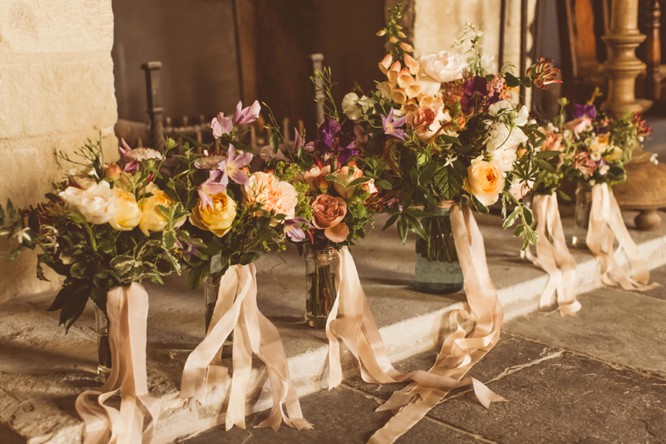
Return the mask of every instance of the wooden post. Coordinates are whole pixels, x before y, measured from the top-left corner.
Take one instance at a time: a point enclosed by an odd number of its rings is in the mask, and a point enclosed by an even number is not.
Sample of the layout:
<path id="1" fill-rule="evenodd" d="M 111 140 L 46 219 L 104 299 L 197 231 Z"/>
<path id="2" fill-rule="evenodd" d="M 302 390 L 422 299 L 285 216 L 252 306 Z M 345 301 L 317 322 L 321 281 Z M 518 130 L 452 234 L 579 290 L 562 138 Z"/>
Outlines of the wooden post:
<path id="1" fill-rule="evenodd" d="M 324 108 L 323 101 L 325 97 L 322 88 L 322 84 L 320 80 L 315 77 L 314 92 L 314 98 L 316 103 L 315 107 L 315 111 L 316 121 L 317 126 L 321 125 L 324 121 Z M 324 55 L 320 53 L 312 54 L 309 57 L 312 63 L 313 74 L 317 71 L 323 68 Z"/>
<path id="2" fill-rule="evenodd" d="M 164 148 L 163 129 L 162 118 L 164 110 L 161 104 L 160 81 L 160 72 L 162 65 L 160 61 L 150 61 L 142 64 L 141 68 L 145 73 L 147 98 L 147 110 L 150 122 L 150 142 L 153 148 L 163 152 Z"/>
<path id="3" fill-rule="evenodd" d="M 661 13 L 659 0 L 649 0 L 646 13 L 646 28 L 648 36 L 646 42 L 647 64 L 647 96 L 652 100 L 656 102 L 660 100 L 661 91 L 660 84 L 661 80 L 660 73 L 661 58 L 660 27 Z"/>
<path id="4" fill-rule="evenodd" d="M 645 70 L 646 65 L 638 59 L 635 52 L 637 47 L 647 38 L 638 31 L 638 0 L 613 0 L 611 6 L 611 15 L 609 32 L 601 38 L 607 46 L 608 57 L 602 68 L 609 79 L 607 99 L 602 105 L 602 109 L 612 115 L 620 116 L 628 112 L 644 112 L 651 106 L 651 102 L 646 100 L 637 100 L 635 96 L 635 85 L 636 77 Z"/>

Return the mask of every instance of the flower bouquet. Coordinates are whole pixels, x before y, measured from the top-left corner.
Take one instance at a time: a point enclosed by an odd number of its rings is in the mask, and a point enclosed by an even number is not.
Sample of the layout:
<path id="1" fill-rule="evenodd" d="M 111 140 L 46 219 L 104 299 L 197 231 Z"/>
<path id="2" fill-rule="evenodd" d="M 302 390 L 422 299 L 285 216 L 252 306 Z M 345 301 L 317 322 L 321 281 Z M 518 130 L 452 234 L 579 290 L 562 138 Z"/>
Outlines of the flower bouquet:
<path id="1" fill-rule="evenodd" d="M 186 226 L 192 237 L 184 249 L 184 262 L 189 269 L 189 285 L 196 289 L 206 277 L 218 283 L 217 297 L 208 311 L 206 336 L 189 356 L 184 367 L 181 386 L 181 396 L 203 398 L 206 386 L 225 385 L 227 372 L 220 359 L 220 348 L 233 331 L 233 361 L 234 369 L 226 418 L 226 430 L 236 425 L 245 429 L 245 400 L 251 373 L 253 352 L 264 362 L 274 396 L 274 405 L 269 417 L 258 427 L 269 426 L 277 431 L 283 419 L 287 424 L 300 430 L 312 427 L 303 417 L 294 387 L 290 381 L 285 352 L 278 330 L 258 309 L 255 261 L 262 252 L 276 251 L 285 249 L 285 232 L 293 223 L 298 197 L 294 187 L 270 171 L 249 171 L 253 155 L 240 140 L 240 125 L 256 121 L 262 107 L 256 102 L 244 109 L 240 101 L 232 118 L 220 112 L 211 123 L 215 143 L 211 146 L 193 147 L 186 143 L 178 157 L 170 190 L 190 213 Z M 288 416 L 282 410 L 285 403 Z"/>
<path id="2" fill-rule="evenodd" d="M 331 94 L 332 83 L 330 68 L 315 72 L 316 84 L 321 86 L 324 97 L 325 120 L 318 128 L 314 140 L 305 143 L 305 136 L 296 132 L 293 143 L 287 142 L 273 119 L 273 136 L 270 146 L 263 150 L 263 157 L 281 179 L 291 182 L 298 192 L 297 217 L 286 224 L 286 232 L 289 239 L 296 244 L 300 252 L 306 254 L 306 323 L 313 328 L 325 328 L 329 343 L 329 389 L 341 384 L 340 342 L 346 343 L 361 365 L 361 370 L 366 380 L 388 382 L 377 362 L 388 362 L 381 337 L 364 294 L 353 259 L 348 247 L 364 237 L 373 223 L 372 215 L 383 204 L 377 199 L 378 190 L 372 177 L 359 167 L 356 161 L 359 134 L 352 132 L 339 112 Z"/>
<path id="3" fill-rule="evenodd" d="M 454 333 L 446 339 L 428 378 L 417 380 L 393 396 L 381 409 L 402 410 L 370 440 L 390 442 L 410 428 L 415 417 L 422 417 L 453 388 L 472 382 L 478 398 L 486 406 L 500 398 L 478 382 L 463 376 L 498 342 L 502 313 L 495 289 L 489 276 L 482 236 L 474 220 L 472 208 L 485 213 L 491 205 L 501 201 L 504 227 L 516 225 L 514 232 L 528 244 L 536 241 L 531 210 L 521 201 L 519 192 L 535 179 L 534 150 L 543 138 L 535 123 L 529 121 L 526 108 L 512 105 L 512 90 L 519 85 L 543 87 L 555 82 L 557 71 L 550 62 L 541 58 L 521 79 L 505 71 L 488 73 L 487 64 L 480 54 L 480 34 L 472 25 L 467 28 L 459 43 L 450 50 L 415 58 L 400 25 L 401 6 L 390 10 L 386 26 L 377 35 L 386 36 L 390 51 L 378 65 L 384 77 L 368 95 L 356 91 L 345 97 L 343 107 L 346 115 L 362 127 L 369 136 L 363 146 L 363 168 L 391 186 L 380 187 L 383 200 L 394 203 L 387 208 L 390 215 L 385 227 L 395 224 L 403 242 L 411 230 L 421 239 L 417 244 L 417 253 L 423 258 L 416 264 L 430 269 L 416 272 L 417 287 L 433 291 L 451 291 L 461 287 L 459 275 L 463 276 L 468 308 L 452 312 L 448 322 Z M 453 259 L 460 263 L 457 274 L 449 264 Z M 475 325 L 471 332 L 462 325 L 467 320 Z M 450 226 L 451 233 L 440 232 Z"/>
<path id="4" fill-rule="evenodd" d="M 555 159 L 558 168 L 535 185 L 539 189 L 547 190 L 557 188 L 557 174 L 577 184 L 576 193 L 576 232 L 571 242 L 576 246 L 580 246 L 584 237 L 586 246 L 601 260 L 601 279 L 605 285 L 620 285 L 626 289 L 648 289 L 649 273 L 648 268 L 627 230 L 612 191 L 613 186 L 626 180 L 625 164 L 631 159 L 632 150 L 650 134 L 651 130 L 640 115 L 628 114 L 619 118 L 611 117 L 597 111 L 594 101 L 599 94 L 596 90 L 587 104 L 574 104 L 571 119 L 567 120 L 565 109 L 569 102 L 565 99 L 560 100 L 561 110 L 554 123 L 550 125 L 546 136 L 552 139 L 558 155 Z M 621 249 L 626 253 L 631 270 L 629 275 L 618 265 L 613 257 L 613 245 L 616 238 Z"/>
<path id="5" fill-rule="evenodd" d="M 74 167 L 63 180 L 55 184 L 53 192 L 47 194 L 47 202 L 17 211 L 10 203 L 0 214 L 0 224 L 3 234 L 18 237 L 18 249 L 39 249 L 37 272 L 39 278 L 46 279 L 42 269 L 44 264 L 65 279 L 49 310 L 60 310 L 60 322 L 67 330 L 79 318 L 90 298 L 109 319 L 108 337 L 100 337 L 100 371 L 109 373 L 104 388 L 83 392 L 76 401 L 76 408 L 86 423 L 86 439 L 108 440 L 113 433 L 138 443 L 141 438 L 143 426 L 133 427 L 118 415 L 110 416 L 107 411 L 114 408 L 106 404 L 106 399 L 117 390 L 121 390 L 121 410 L 132 409 L 142 418 L 144 409 L 151 418 L 149 425 L 158 419 L 159 403 L 148 395 L 145 357 L 148 295 L 140 283 L 143 279 L 162 284 L 162 277 L 173 272 L 180 273 L 180 239 L 188 234 L 177 229 L 187 215 L 183 206 L 173 200 L 163 191 L 168 181 L 159 172 L 163 157 L 160 152 L 147 148 L 130 149 L 123 143 L 121 164 L 103 162 L 101 142 L 89 142 L 72 155 L 60 154 L 59 158 Z M 152 427 L 147 426 L 144 437 L 151 435 Z"/>

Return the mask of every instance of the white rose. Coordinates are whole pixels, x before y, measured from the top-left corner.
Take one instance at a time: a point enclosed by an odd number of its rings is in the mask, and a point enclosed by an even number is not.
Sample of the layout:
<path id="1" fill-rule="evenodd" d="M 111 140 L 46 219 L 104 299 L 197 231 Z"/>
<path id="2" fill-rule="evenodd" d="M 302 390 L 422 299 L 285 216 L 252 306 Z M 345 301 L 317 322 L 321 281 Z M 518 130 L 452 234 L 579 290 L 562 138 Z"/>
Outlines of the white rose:
<path id="1" fill-rule="evenodd" d="M 432 96 L 436 95 L 439 91 L 441 87 L 441 82 L 434 79 L 426 74 L 421 74 L 418 78 L 418 83 L 420 87 L 420 94 L 426 96 Z"/>
<path id="2" fill-rule="evenodd" d="M 492 155 L 492 162 L 504 173 L 508 172 L 513 170 L 513 165 L 516 160 L 517 156 L 516 150 L 513 148 L 503 147 L 494 151 Z"/>
<path id="3" fill-rule="evenodd" d="M 515 150 L 518 146 L 527 142 L 528 138 L 520 128 L 507 126 L 503 123 L 496 122 L 492 126 L 489 131 L 488 137 L 486 141 L 486 149 L 488 152 L 492 152 L 502 147 L 513 149 Z"/>
<path id="4" fill-rule="evenodd" d="M 465 55 L 460 53 L 445 51 L 441 51 L 424 55 L 418 60 L 426 73 L 435 80 L 441 82 L 449 82 L 463 78 L 463 72 L 468 66 Z"/>
<path id="5" fill-rule="evenodd" d="M 113 193 L 108 182 L 104 181 L 99 183 L 91 184 L 88 188 L 84 189 L 70 186 L 58 194 L 65 202 L 73 207 L 82 214 L 87 221 L 93 224 L 103 224 L 108 222 L 115 216 L 116 210 L 114 191 Z"/>
<path id="6" fill-rule="evenodd" d="M 359 98 L 356 93 L 350 92 L 343 97 L 342 104 L 342 108 L 345 115 L 352 121 L 359 120 L 363 115 L 362 109 L 359 105 Z"/>

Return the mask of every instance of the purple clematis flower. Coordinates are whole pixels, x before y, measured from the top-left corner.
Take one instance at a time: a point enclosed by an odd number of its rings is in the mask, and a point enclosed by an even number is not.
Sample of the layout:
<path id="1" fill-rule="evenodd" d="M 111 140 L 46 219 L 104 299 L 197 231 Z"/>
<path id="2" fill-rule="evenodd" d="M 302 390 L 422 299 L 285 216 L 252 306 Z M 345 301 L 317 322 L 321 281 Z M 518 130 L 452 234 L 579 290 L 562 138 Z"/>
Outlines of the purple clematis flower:
<path id="1" fill-rule="evenodd" d="M 239 101 L 237 105 L 233 120 L 236 125 L 247 124 L 256 121 L 259 116 L 261 110 L 261 106 L 256 99 L 249 107 L 242 108 L 242 101 Z"/>
<path id="2" fill-rule="evenodd" d="M 382 116 L 382 125 L 384 130 L 384 134 L 386 135 L 395 137 L 403 141 L 405 140 L 405 132 L 401 127 L 405 124 L 406 120 L 405 116 L 397 118 L 394 117 L 394 112 L 393 107 L 387 116 Z"/>
<path id="3" fill-rule="evenodd" d="M 228 176 L 232 181 L 238 184 L 243 185 L 247 184 L 248 180 L 248 176 L 244 169 L 251 161 L 253 157 L 253 154 L 244 152 L 237 153 L 234 146 L 230 145 L 227 153 L 227 157 L 223 168 L 224 174 Z"/>
<path id="4" fill-rule="evenodd" d="M 220 163 L 219 169 L 210 171 L 208 179 L 198 187 L 197 191 L 201 202 L 204 207 L 212 208 L 213 205 L 211 196 L 218 193 L 225 192 L 228 182 L 228 176 L 223 172 L 225 160 Z"/>
<path id="5" fill-rule="evenodd" d="M 591 119 L 595 119 L 597 115 L 595 106 L 591 104 L 575 104 L 572 116 L 575 119 L 585 116 L 589 117 Z"/>
<path id="6" fill-rule="evenodd" d="M 123 138 L 121 138 L 121 145 L 119 146 L 119 150 L 122 158 L 127 159 L 132 150 Z M 137 160 L 132 160 L 124 164 L 123 171 L 126 172 L 131 173 L 137 170 L 140 164 Z"/>
<path id="7" fill-rule="evenodd" d="M 296 218 L 285 220 L 284 227 L 283 229 L 285 234 L 292 241 L 297 243 L 305 240 L 306 236 L 305 230 L 301 227 L 304 225 L 308 227 L 308 228 L 312 228 L 312 224 L 304 218 L 300 217 L 296 217 Z"/>
<path id="8" fill-rule="evenodd" d="M 231 133 L 233 126 L 233 122 L 231 118 L 225 116 L 223 112 L 219 112 L 217 116 L 212 119 L 211 124 L 212 133 L 214 138 L 217 139 L 224 135 Z"/>

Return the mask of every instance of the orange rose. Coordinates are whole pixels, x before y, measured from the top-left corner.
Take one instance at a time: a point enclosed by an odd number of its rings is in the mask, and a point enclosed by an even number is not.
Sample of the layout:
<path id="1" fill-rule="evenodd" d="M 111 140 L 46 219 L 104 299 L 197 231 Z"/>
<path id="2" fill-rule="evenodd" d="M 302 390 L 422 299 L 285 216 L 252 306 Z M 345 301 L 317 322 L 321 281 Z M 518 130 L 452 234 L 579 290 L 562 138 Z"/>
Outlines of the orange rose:
<path id="1" fill-rule="evenodd" d="M 325 194 L 318 196 L 312 204 L 313 214 L 313 225 L 319 229 L 324 229 L 324 233 L 327 238 L 334 242 L 343 242 L 347 237 L 349 233 L 349 229 L 347 225 L 342 222 L 347 212 L 347 205 L 344 199 Z"/>
<path id="2" fill-rule="evenodd" d="M 467 170 L 468 177 L 465 181 L 465 189 L 484 205 L 488 206 L 493 204 L 498 200 L 500 192 L 504 189 L 504 180 L 502 171 L 493 163 L 481 160 L 474 160 Z"/>

